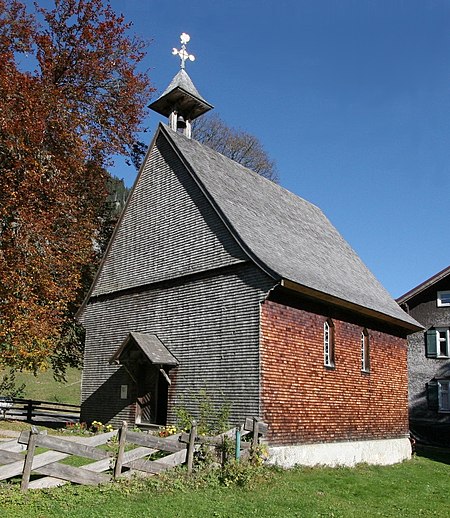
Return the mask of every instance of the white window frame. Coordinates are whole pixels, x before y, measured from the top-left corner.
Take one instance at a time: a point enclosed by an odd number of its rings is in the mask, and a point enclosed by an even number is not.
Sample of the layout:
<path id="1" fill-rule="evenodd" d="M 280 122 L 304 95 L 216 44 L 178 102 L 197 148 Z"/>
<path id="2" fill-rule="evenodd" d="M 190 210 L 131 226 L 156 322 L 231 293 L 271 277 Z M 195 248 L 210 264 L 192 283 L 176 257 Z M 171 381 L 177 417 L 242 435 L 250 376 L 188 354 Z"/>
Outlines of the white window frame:
<path id="1" fill-rule="evenodd" d="M 328 320 L 324 322 L 324 366 L 327 367 L 332 368 L 335 366 L 334 361 L 334 327 L 333 323 Z"/>
<path id="2" fill-rule="evenodd" d="M 450 328 L 436 328 L 437 333 L 436 334 L 436 358 L 448 358 L 450 355 Z M 441 343 L 445 343 L 445 350 L 444 354 L 441 354 Z M 446 335 L 443 337 L 440 335 L 442 334 Z"/>
<path id="3" fill-rule="evenodd" d="M 450 413 L 450 380 L 438 380 L 438 408 L 439 412 L 446 413 Z"/>
<path id="4" fill-rule="evenodd" d="M 437 294 L 437 306 L 440 307 L 450 307 L 450 290 L 446 290 L 444 291 L 438 291 Z M 449 301 L 444 301 L 442 300 L 443 298 L 448 300 Z"/>
<path id="5" fill-rule="evenodd" d="M 361 371 L 366 373 L 370 373 L 370 346 L 369 335 L 366 329 L 361 332 Z"/>

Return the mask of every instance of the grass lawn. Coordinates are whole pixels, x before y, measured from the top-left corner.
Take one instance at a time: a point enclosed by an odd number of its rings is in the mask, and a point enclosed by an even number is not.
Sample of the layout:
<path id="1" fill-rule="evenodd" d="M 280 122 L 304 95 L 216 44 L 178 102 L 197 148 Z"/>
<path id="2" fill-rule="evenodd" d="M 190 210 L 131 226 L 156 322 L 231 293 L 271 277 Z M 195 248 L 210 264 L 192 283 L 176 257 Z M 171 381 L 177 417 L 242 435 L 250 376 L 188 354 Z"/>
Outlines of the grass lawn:
<path id="1" fill-rule="evenodd" d="M 24 397 L 30 399 L 78 405 L 80 404 L 80 396 L 81 370 L 71 368 L 67 370 L 66 382 L 56 382 L 53 377 L 53 371 L 50 369 L 35 376 L 31 373 L 19 372 L 16 373 L 16 387 L 25 382 L 25 393 Z M 3 371 L 0 370 L 0 378 L 2 377 Z"/>
<path id="2" fill-rule="evenodd" d="M 450 477 L 450 456 L 436 449 L 398 465 L 386 467 L 360 465 L 356 468 L 299 468 L 287 471 L 267 469 L 256 477 L 249 487 L 223 486 L 211 478 L 208 483 L 191 479 L 189 486 L 183 481 L 182 475 L 158 483 L 155 477 L 149 481 L 106 485 L 96 488 L 69 486 L 43 491 L 33 491 L 23 494 L 0 484 L 0 508 L 2 517 L 73 518 L 83 516 L 107 518 L 145 518 L 236 517 L 340 517 L 344 518 L 361 517 L 445 517 L 449 515 L 448 492 L 448 481 Z"/>

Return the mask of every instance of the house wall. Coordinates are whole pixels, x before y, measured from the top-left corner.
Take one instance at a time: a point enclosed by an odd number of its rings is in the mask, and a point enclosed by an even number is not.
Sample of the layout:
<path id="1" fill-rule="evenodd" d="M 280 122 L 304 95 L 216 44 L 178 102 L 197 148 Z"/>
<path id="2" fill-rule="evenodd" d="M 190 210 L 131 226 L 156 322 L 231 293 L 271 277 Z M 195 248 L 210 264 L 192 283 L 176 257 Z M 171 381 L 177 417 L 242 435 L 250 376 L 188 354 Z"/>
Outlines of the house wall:
<path id="1" fill-rule="evenodd" d="M 397 438 L 401 438 L 408 434 L 406 344 L 406 339 L 378 330 L 368 328 L 370 343 L 370 373 L 361 373 L 361 333 L 364 328 L 356 323 L 334 318 L 335 334 L 335 369 L 324 368 L 323 337 L 323 325 L 329 315 L 317 313 L 270 300 L 262 304 L 261 340 L 262 417 L 269 423 L 269 442 L 274 445 L 285 445 L 303 443 L 324 443 L 340 441 Z"/>
<path id="2" fill-rule="evenodd" d="M 85 311 L 83 322 L 87 332 L 87 338 L 82 387 L 82 420 L 118 423 L 123 419 L 134 423 L 134 384 L 123 367 L 109 366 L 108 361 L 130 331 L 156 334 L 179 362 L 179 367 L 170 371 L 169 411 L 168 422 L 175 422 L 174 407 L 178 405 L 195 414 L 199 404 L 196 400 L 203 389 L 218 409 L 225 403 L 231 404 L 231 422 L 236 423 L 245 417 L 259 414 L 259 305 L 274 282 L 252 264 L 243 264 L 151 286 L 142 291 L 125 293 L 115 297 L 104 297 L 90 302 Z M 120 399 L 120 385 L 129 385 L 129 397 L 124 400 Z"/>
<path id="3" fill-rule="evenodd" d="M 430 424 L 445 425 L 447 438 L 445 442 L 450 443 L 450 414 L 440 413 L 434 409 L 429 409 L 426 386 L 431 380 L 450 377 L 450 360 L 443 358 L 427 358 L 426 353 L 425 332 L 429 327 L 450 327 L 450 307 L 437 307 L 437 291 L 450 290 L 450 275 L 439 282 L 420 293 L 408 302 L 409 314 L 425 327 L 425 331 L 413 334 L 408 337 L 409 403 L 411 426 L 418 436 L 440 442 L 440 429 L 431 429 Z"/>

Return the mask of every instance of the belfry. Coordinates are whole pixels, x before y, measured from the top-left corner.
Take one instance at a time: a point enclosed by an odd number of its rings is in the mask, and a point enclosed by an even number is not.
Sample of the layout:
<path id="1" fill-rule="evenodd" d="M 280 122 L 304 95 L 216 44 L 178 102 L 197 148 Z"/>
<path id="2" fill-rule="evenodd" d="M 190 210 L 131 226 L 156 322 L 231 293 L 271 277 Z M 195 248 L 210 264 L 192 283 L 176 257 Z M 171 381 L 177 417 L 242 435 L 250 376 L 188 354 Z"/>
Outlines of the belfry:
<path id="1" fill-rule="evenodd" d="M 180 70 L 175 76 L 167 88 L 159 98 L 149 105 L 151 109 L 160 114 L 169 118 L 169 126 L 172 130 L 182 132 L 186 137 L 191 138 L 191 122 L 195 119 L 213 108 L 199 93 L 185 69 L 186 60 L 194 61 L 195 57 L 187 52 L 186 45 L 190 40 L 190 36 L 183 32 L 180 37 L 181 43 L 181 50 L 173 49 L 172 54 L 180 57 Z"/>

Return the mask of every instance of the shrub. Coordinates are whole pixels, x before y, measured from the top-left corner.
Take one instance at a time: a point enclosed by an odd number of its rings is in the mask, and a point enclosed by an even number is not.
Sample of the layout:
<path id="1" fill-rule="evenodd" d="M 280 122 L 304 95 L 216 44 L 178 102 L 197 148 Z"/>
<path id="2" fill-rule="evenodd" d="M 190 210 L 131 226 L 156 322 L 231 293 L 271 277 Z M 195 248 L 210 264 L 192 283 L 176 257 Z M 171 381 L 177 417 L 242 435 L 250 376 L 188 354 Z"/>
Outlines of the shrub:
<path id="1" fill-rule="evenodd" d="M 16 385 L 15 372 L 13 369 L 9 369 L 9 373 L 4 373 L 0 378 L 0 395 L 3 396 L 15 398 L 20 398 L 24 397 L 25 389 L 25 384 L 23 383 L 18 386 Z"/>

